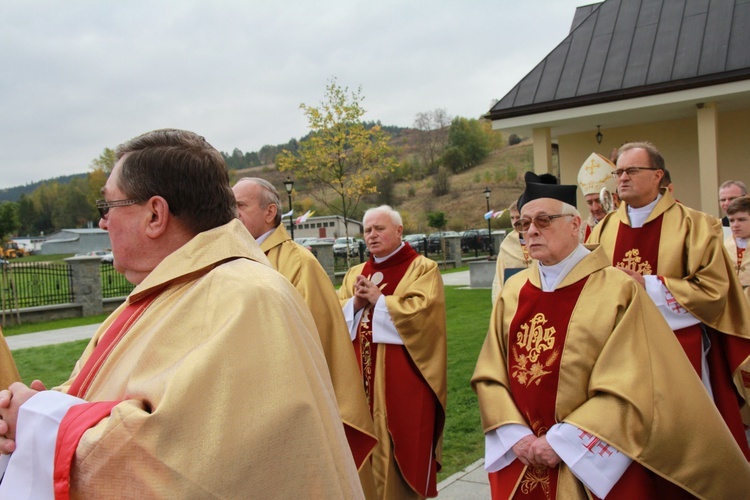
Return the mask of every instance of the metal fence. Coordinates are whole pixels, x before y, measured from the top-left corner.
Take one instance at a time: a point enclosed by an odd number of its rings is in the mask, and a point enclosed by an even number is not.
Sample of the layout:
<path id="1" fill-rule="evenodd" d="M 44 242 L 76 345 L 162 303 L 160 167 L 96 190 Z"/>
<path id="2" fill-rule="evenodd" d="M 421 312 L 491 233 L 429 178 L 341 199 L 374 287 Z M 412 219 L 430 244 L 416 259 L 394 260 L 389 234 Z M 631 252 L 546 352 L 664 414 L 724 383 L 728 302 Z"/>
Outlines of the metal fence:
<path id="1" fill-rule="evenodd" d="M 112 263 L 102 262 L 100 270 L 102 283 L 102 298 L 111 298 L 127 296 L 133 289 L 134 285 L 126 280 L 126 278 L 120 273 L 115 270 Z"/>
<path id="2" fill-rule="evenodd" d="M 68 263 L 56 263 L 33 262 L 8 264 L 2 266 L 2 309 L 6 310 L 29 307 L 69 303 L 74 302 L 71 271 Z"/>

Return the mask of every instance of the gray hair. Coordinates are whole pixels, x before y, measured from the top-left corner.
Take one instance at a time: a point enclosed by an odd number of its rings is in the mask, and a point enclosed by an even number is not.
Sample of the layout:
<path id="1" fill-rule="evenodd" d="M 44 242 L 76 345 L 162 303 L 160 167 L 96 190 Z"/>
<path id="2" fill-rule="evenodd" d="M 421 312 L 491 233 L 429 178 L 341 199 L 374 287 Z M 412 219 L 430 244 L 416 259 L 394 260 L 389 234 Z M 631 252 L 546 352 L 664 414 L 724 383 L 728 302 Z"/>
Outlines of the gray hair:
<path id="1" fill-rule="evenodd" d="M 264 179 L 255 177 L 242 177 L 237 182 L 247 181 L 255 183 L 261 187 L 260 198 L 260 206 L 263 210 L 273 203 L 276 206 L 277 210 L 274 222 L 274 227 L 278 227 L 281 223 L 282 215 L 282 207 L 280 198 L 277 189 L 269 182 Z"/>
<path id="2" fill-rule="evenodd" d="M 561 201 L 562 205 L 561 213 L 567 215 L 571 215 L 578 216 L 580 219 L 580 212 L 574 206 L 564 202 L 562 202 Z"/>
<path id="3" fill-rule="evenodd" d="M 384 213 L 390 216 L 393 223 L 398 226 L 403 226 L 403 222 L 400 213 L 388 205 L 383 205 L 368 209 L 365 213 L 362 219 L 363 227 L 369 215 L 376 213 Z"/>
<path id="4" fill-rule="evenodd" d="M 743 181 L 733 180 L 726 180 L 728 181 L 723 182 L 720 187 L 719 189 L 723 189 L 731 186 L 734 185 L 740 188 L 742 195 L 743 196 L 747 195 L 748 191 L 746 186 Z"/>

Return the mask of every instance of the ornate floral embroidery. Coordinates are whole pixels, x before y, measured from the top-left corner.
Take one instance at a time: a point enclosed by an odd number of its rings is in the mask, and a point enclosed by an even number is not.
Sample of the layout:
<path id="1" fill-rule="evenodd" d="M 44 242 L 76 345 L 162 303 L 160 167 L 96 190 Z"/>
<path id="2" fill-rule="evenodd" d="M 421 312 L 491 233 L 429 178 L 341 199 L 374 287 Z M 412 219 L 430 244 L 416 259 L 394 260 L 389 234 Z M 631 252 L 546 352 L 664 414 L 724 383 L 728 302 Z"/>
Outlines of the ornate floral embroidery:
<path id="1" fill-rule="evenodd" d="M 520 484 L 520 489 L 523 494 L 528 494 L 538 487 L 541 487 L 546 497 L 549 498 L 550 483 L 549 472 L 550 469 L 546 467 L 528 467 Z"/>
<path id="2" fill-rule="evenodd" d="M 648 261 L 641 262 L 640 251 L 637 249 L 633 249 L 625 253 L 625 256 L 622 261 L 617 263 L 615 267 L 627 269 L 638 273 L 642 275 L 652 275 L 652 267 Z"/>
<path id="3" fill-rule="evenodd" d="M 554 335 L 556 331 L 554 327 L 544 328 L 547 320 L 543 313 L 537 313 L 528 323 L 520 325 L 521 331 L 516 333 L 516 341 L 512 351 L 514 362 L 511 373 L 517 379 L 520 384 L 528 386 L 535 382 L 538 386 L 543 376 L 552 372 L 544 369 L 553 366 L 560 354 L 560 349 L 554 349 L 555 340 Z M 552 353 L 543 361 L 539 359 L 542 352 L 549 350 L 553 349 Z"/>

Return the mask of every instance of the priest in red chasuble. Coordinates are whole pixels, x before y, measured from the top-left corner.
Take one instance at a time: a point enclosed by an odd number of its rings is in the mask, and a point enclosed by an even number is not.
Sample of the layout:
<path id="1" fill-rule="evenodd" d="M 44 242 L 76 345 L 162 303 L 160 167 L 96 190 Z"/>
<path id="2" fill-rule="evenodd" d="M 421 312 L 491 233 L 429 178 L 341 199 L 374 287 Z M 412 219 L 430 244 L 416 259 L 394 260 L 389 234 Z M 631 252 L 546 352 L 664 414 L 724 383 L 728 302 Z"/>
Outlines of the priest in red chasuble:
<path id="1" fill-rule="evenodd" d="M 704 385 L 748 460 L 750 455 L 740 410 L 747 407 L 745 381 L 749 381 L 750 347 L 750 309 L 730 260 L 723 246 L 720 222 L 710 215 L 696 211 L 676 202 L 669 191 L 660 188 L 665 166 L 664 159 L 655 146 L 646 142 L 624 144 L 619 150 L 614 173 L 623 202 L 617 211 L 610 214 L 598 224 L 589 239 L 589 243 L 600 243 L 612 264 L 632 277 L 650 296 L 672 329 Z"/>
<path id="2" fill-rule="evenodd" d="M 613 268 L 602 249 L 579 244 L 581 218 L 574 206 L 576 187 L 536 183 L 537 176 L 530 172 L 526 178 L 526 189 L 519 202 L 521 216 L 515 228 L 524 233 L 530 254 L 535 260 L 530 268 L 508 279 L 493 309 L 490 325 L 471 383 L 478 395 L 485 438 L 485 468 L 489 473 L 493 499 L 518 498 L 550 499 L 601 498 L 741 498 L 750 490 L 750 467 L 690 365 L 670 329 L 643 288 L 625 274 Z"/>
<path id="3" fill-rule="evenodd" d="M 329 369 L 341 416 L 356 465 L 360 470 L 361 481 L 367 497 L 375 497 L 375 487 L 370 468 L 364 467 L 377 441 L 372 420 L 359 377 L 358 365 L 352 349 L 348 330 L 334 286 L 322 266 L 311 252 L 291 239 L 282 222 L 281 202 L 276 188 L 263 178 L 242 178 L 232 187 L 237 202 L 239 218 L 264 251 L 272 266 L 288 279 L 301 294 L 314 319 Z"/>
<path id="4" fill-rule="evenodd" d="M 366 263 L 353 267 L 347 272 L 339 291 L 356 356 L 359 361 L 363 387 L 371 409 L 379 442 L 370 460 L 380 499 L 400 499 L 433 497 L 437 495 L 436 474 L 440 467 L 442 438 L 446 404 L 446 329 L 445 304 L 442 279 L 436 263 L 422 256 L 400 240 L 403 228 L 400 214 L 387 205 L 367 210 L 363 219 L 365 240 L 372 256 Z"/>
<path id="5" fill-rule="evenodd" d="M 0 452 L 12 454 L 0 487 L 0 499 L 128 498 L 364 498 L 344 432 L 323 353 L 310 312 L 290 282 L 271 267 L 265 255 L 239 220 L 226 166 L 221 154 L 196 133 L 170 129 L 148 132 L 117 148 L 117 161 L 102 191 L 104 200 L 97 201 L 101 228 L 110 232 L 115 268 L 137 287 L 93 336 L 66 384 L 48 391 L 37 381 L 29 388 L 18 382 L 0 393 Z"/>

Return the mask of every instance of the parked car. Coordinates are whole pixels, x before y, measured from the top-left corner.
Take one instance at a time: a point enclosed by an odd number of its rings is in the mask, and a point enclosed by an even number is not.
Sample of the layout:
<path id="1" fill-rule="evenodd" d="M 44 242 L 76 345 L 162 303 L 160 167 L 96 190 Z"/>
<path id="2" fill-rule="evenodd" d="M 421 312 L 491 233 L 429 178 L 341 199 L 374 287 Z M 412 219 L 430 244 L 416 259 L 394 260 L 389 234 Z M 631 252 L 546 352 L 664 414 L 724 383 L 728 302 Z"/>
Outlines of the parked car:
<path id="1" fill-rule="evenodd" d="M 427 239 L 427 251 L 430 253 L 438 253 L 442 252 L 441 235 L 443 239 L 448 236 L 457 236 L 460 234 L 454 231 L 453 231 L 443 231 L 442 233 L 438 232 L 430 234 Z"/>
<path id="2" fill-rule="evenodd" d="M 347 247 L 347 237 L 341 237 L 336 239 L 334 243 L 333 248 L 334 257 L 346 257 Z M 349 256 L 354 257 L 359 255 L 359 242 L 364 240 L 358 240 L 352 237 L 349 237 Z"/>
<path id="3" fill-rule="evenodd" d="M 312 247 L 311 244 L 318 241 L 318 238 L 314 237 L 302 237 L 300 238 L 295 238 L 295 242 L 299 244 L 308 250 L 312 251 Z"/>
<path id="4" fill-rule="evenodd" d="M 490 238 L 488 229 L 472 229 L 462 232 L 461 243 L 462 251 L 467 252 L 465 251 L 475 250 L 484 251 L 489 249 L 490 242 Z"/>
<path id="5" fill-rule="evenodd" d="M 420 233 L 418 234 L 411 234 L 402 237 L 403 241 L 408 242 L 411 247 L 418 252 L 424 252 L 426 245 L 427 234 Z"/>

